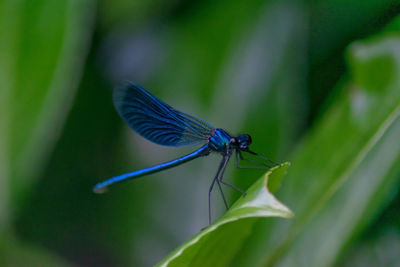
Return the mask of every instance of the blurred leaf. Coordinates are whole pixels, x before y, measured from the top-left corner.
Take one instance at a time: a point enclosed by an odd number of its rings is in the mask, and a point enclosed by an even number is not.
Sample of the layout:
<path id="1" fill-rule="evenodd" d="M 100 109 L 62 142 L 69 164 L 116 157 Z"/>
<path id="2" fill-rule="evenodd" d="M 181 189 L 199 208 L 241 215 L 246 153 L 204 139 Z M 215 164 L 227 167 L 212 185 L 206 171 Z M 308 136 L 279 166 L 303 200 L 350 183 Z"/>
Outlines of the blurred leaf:
<path id="1" fill-rule="evenodd" d="M 11 92 L 11 85 L 13 80 L 12 71 L 14 67 L 14 60 L 15 48 L 17 44 L 17 36 L 18 20 L 16 19 L 18 11 L 18 1 L 0 1 L 0 25 L 4 25 L 0 29 L 0 113 L 0 231 L 9 221 L 9 173 L 10 173 L 8 144 L 9 140 L 10 112 L 11 106 L 10 102 Z"/>
<path id="2" fill-rule="evenodd" d="M 311 21 L 310 25 L 311 29 L 310 50 L 312 60 L 311 65 L 325 60 L 332 55 L 332 51 L 343 45 L 345 45 L 356 36 L 363 34 L 370 34 L 377 30 L 377 27 L 382 27 L 387 19 L 383 15 L 396 11 L 396 4 L 398 8 L 399 1 L 393 0 L 388 0 L 376 1 L 372 0 L 356 1 L 351 1 L 351 3 L 344 5 L 342 0 L 319 0 L 315 1 L 310 1 L 311 14 L 310 15 Z"/>
<path id="3" fill-rule="evenodd" d="M 15 238 L 13 229 L 10 224 L 15 218 L 15 207 L 20 208 L 21 200 L 28 197 L 28 190 L 38 176 L 57 138 L 74 95 L 75 88 L 80 76 L 91 34 L 94 2 L 90 0 L 86 1 L 68 0 L 58 1 L 32 0 L 1 0 L 0 5 L 0 167 L 0 244 L 1 263 L 10 266 L 30 265 L 45 266 L 65 264 L 49 252 L 39 248 L 34 244 L 22 244 Z"/>
<path id="4" fill-rule="evenodd" d="M 342 56 L 341 56 L 348 44 L 356 40 L 370 35 L 380 30 L 387 22 L 391 20 L 399 13 L 400 7 L 400 2 L 396 0 L 387 0 L 377 1 L 373 0 L 355 1 L 347 1 L 345 5 L 343 0 L 319 0 L 315 1 L 308 1 L 309 12 L 309 43 L 308 56 L 310 65 L 308 75 L 308 89 L 310 102 L 309 104 L 310 116 L 312 120 L 318 118 L 329 102 L 324 101 L 329 95 L 335 85 L 345 72 L 345 63 Z"/>
<path id="5" fill-rule="evenodd" d="M 7 130 L 4 137 L 7 141 L 7 158 L 3 158 L 9 168 L 7 176 L 0 177 L 7 186 L 3 190 L 11 189 L 12 205 L 18 205 L 22 197 L 26 197 L 26 192 L 31 186 L 37 177 L 51 150 L 58 137 L 75 92 L 76 86 L 80 77 L 91 34 L 94 2 L 90 0 L 86 1 L 73 0 L 53 1 L 38 0 L 26 1 L 3 1 L 1 5 L 3 14 L 0 28 L 9 30 L 2 31 L 2 46 L 6 48 L 0 60 L 6 79 L 2 81 L 2 87 L 6 92 L 6 110 L 1 110 L 1 115 L 7 123 Z"/>
<path id="6" fill-rule="evenodd" d="M 144 202 L 132 201 L 132 195 L 137 196 L 147 195 L 148 188 L 139 184 L 134 183 L 109 192 L 101 196 L 93 193 L 92 188 L 94 184 L 107 175 L 119 173 L 127 158 L 124 152 L 127 148 L 121 141 L 120 137 L 122 123 L 112 104 L 110 85 L 103 80 L 101 75 L 94 66 L 94 58 L 92 53 L 88 58 L 83 78 L 61 136 L 43 173 L 28 201 L 19 212 L 14 224 L 17 234 L 24 240 L 31 240 L 61 255 L 67 256 L 73 262 L 78 265 L 85 266 L 113 265 L 122 266 L 127 265 L 132 251 L 130 244 L 135 237 L 132 233 L 137 230 L 137 224 L 141 222 L 141 216 L 148 213 Z"/>
<path id="7" fill-rule="evenodd" d="M 72 266 L 64 260 L 57 256 L 53 254 L 49 251 L 37 245 L 18 241 L 11 237 L 1 236 L 0 241 L 0 250 L 1 266 L 40 266 L 45 267 L 58 266 L 63 267 Z"/>
<path id="8" fill-rule="evenodd" d="M 282 188 L 278 195 L 295 210 L 296 218 L 292 223 L 288 222 L 270 225 L 264 232 L 268 234 L 260 247 L 264 254 L 262 264 L 280 266 L 328 266 L 334 264 L 345 247 L 370 223 L 372 218 L 385 207 L 399 188 L 400 169 L 399 165 L 400 155 L 400 93 L 400 27 L 395 32 L 393 26 L 390 31 L 353 44 L 349 48 L 348 60 L 350 65 L 351 79 L 345 86 L 343 93 L 298 148 L 293 158 L 293 167 L 288 178 L 283 181 Z"/>
<path id="9" fill-rule="evenodd" d="M 377 266 L 400 266 L 400 259 L 399 255 L 400 247 L 400 233 L 398 228 L 389 227 L 383 231 L 379 231 L 379 235 L 375 236 L 372 240 L 364 240 L 353 249 L 350 255 L 346 255 L 345 261 L 337 263 L 337 266 L 352 267 Z"/>
<path id="10" fill-rule="evenodd" d="M 226 266 L 241 246 L 241 241 L 247 237 L 252 228 L 254 220 L 241 220 L 245 218 L 268 217 L 276 217 L 291 218 L 293 215 L 291 211 L 274 197 L 269 191 L 267 187 L 268 180 L 280 180 L 285 175 L 286 171 L 290 164 L 284 163 L 281 165 L 273 168 L 268 172 L 248 189 L 246 197 L 240 198 L 229 210 L 225 215 L 202 231 L 173 252 L 158 265 L 162 266 Z M 230 246 L 225 246 L 228 241 Z"/>

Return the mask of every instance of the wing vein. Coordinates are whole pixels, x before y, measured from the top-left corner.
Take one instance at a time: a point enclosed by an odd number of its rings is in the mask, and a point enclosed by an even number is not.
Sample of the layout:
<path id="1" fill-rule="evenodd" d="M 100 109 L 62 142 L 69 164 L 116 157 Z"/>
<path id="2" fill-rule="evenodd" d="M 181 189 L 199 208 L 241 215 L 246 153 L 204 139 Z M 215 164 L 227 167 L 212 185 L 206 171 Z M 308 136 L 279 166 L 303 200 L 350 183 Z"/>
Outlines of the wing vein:
<path id="1" fill-rule="evenodd" d="M 132 129 L 145 138 L 157 144 L 169 146 L 179 146 L 192 145 L 207 141 L 208 137 L 212 134 L 214 127 L 205 121 L 186 113 L 177 110 L 157 98 L 138 85 L 127 81 L 124 85 L 115 89 L 113 95 L 114 104 L 119 114 L 127 123 Z"/>

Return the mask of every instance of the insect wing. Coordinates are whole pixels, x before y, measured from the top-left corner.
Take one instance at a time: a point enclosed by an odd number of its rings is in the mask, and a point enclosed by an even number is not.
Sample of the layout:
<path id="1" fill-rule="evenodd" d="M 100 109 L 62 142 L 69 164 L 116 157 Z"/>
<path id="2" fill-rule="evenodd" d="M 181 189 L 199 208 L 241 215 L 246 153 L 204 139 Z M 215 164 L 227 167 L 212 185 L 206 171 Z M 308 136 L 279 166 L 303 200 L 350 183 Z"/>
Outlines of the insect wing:
<path id="1" fill-rule="evenodd" d="M 114 104 L 117 110 L 120 115 L 132 129 L 145 138 L 157 144 L 168 146 L 180 146 L 193 145 L 206 142 L 208 137 L 210 136 L 214 127 L 203 120 L 191 115 L 177 110 L 157 98 L 138 85 L 131 82 L 126 82 L 123 86 L 118 87 L 114 90 L 113 97 Z"/>

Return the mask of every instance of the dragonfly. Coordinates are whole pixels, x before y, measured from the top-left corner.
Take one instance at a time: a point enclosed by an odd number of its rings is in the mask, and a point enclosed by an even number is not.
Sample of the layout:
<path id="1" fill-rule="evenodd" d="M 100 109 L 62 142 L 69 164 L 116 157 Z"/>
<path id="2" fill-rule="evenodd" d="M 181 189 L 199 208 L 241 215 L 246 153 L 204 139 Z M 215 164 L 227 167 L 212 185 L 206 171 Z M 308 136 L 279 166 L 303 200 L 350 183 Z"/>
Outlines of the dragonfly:
<path id="1" fill-rule="evenodd" d="M 219 153 L 222 157 L 217 172 L 212 180 L 208 193 L 208 210 L 209 224 L 211 224 L 211 193 L 216 183 L 228 210 L 228 205 L 222 189 L 221 184 L 229 187 L 239 192 L 244 196 L 246 195 L 245 191 L 227 182 L 223 179 L 224 173 L 229 161 L 233 154 L 235 154 L 235 164 L 237 168 L 268 169 L 279 164 L 249 149 L 252 139 L 249 134 L 242 134 L 235 137 L 231 135 L 226 131 L 220 128 L 216 128 L 207 122 L 190 114 L 175 109 L 162 101 L 147 91 L 139 85 L 127 80 L 124 84 L 114 89 L 113 94 L 113 102 L 117 111 L 124 121 L 136 132 L 143 137 L 157 144 L 172 147 L 193 146 L 203 144 L 200 148 L 189 154 L 168 162 L 117 176 L 96 184 L 92 190 L 96 193 L 103 193 L 111 186 L 129 180 L 134 179 L 174 167 L 197 158 L 206 156 L 212 153 Z M 263 161 L 246 158 L 242 154 L 247 153 L 257 156 Z M 253 166 L 241 166 L 238 160 L 252 162 Z"/>

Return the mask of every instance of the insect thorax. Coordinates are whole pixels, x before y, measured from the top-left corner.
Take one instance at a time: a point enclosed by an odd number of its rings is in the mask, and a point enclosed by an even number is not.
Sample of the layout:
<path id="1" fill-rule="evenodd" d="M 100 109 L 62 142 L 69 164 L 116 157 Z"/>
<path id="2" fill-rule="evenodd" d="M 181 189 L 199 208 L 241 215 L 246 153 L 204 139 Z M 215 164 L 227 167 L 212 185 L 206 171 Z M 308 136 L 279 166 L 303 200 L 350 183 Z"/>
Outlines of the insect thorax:
<path id="1" fill-rule="evenodd" d="M 212 134 L 209 138 L 209 146 L 212 150 L 217 151 L 222 151 L 227 149 L 229 145 L 232 138 L 227 132 L 222 129 L 218 128 L 214 130 Z"/>

